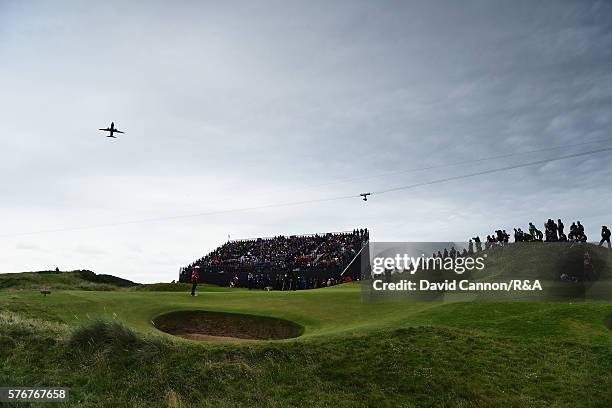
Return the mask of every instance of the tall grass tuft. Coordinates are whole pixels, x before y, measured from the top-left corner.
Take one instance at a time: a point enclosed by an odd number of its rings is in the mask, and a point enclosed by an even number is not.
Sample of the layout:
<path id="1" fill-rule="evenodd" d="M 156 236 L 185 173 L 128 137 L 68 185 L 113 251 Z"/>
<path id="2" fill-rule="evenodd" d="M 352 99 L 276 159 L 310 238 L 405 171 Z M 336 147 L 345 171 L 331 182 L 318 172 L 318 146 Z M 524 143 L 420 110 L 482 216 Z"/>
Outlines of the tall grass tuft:
<path id="1" fill-rule="evenodd" d="M 7 311 L 0 311 L 0 333 L 10 335 L 28 335 L 35 334 L 49 336 L 56 336 L 58 337 L 66 331 L 68 326 L 64 323 L 54 322 L 44 320 L 25 317 L 13 312 Z"/>
<path id="2" fill-rule="evenodd" d="M 166 398 L 167 406 L 170 408 L 179 408 L 183 407 L 183 405 L 181 397 L 178 393 L 173 390 L 169 389 L 166 394 Z"/>
<path id="3" fill-rule="evenodd" d="M 168 349 L 169 344 L 157 336 L 147 336 L 137 333 L 119 321 L 98 319 L 85 323 L 73 330 L 67 342 L 68 349 L 87 355 L 109 358 L 126 359 L 130 361 L 143 361 L 153 359 Z"/>

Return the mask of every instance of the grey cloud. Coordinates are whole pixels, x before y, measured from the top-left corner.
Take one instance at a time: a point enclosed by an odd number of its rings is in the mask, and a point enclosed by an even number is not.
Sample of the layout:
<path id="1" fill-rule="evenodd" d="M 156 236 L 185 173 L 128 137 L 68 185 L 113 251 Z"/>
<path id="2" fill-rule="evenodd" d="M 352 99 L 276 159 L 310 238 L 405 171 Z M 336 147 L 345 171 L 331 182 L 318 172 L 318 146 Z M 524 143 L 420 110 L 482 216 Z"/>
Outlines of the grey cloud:
<path id="1" fill-rule="evenodd" d="M 108 1 L 95 4 L 74 1 L 0 2 L 0 120 L 4 124 L 0 139 L 0 222 L 5 233 L 108 223 L 244 207 L 376 190 L 579 151 L 575 148 L 488 162 L 370 179 L 371 174 L 493 156 L 610 136 L 612 97 L 612 5 L 609 1 L 560 1 L 375 2 L 357 1 L 317 2 L 184 2 L 179 6 L 151 1 L 145 8 L 129 2 Z M 597 236 L 599 225 L 611 222 L 602 203 L 609 195 L 604 182 L 612 173 L 610 155 L 603 154 L 377 197 L 368 202 L 343 202 L 134 225 L 36 236 L 35 242 L 48 250 L 40 262 L 83 265 L 91 258 L 99 273 L 151 274 L 151 280 L 170 280 L 180 265 L 220 244 L 230 232 L 235 237 L 332 230 L 368 224 L 375 239 L 462 240 L 469 235 L 549 217 L 591 219 L 589 236 Z M 95 130 L 113 120 L 128 133 L 111 143 Z M 16 252 L 2 262 L 10 270 L 29 270 L 28 259 Z M 15 240 L 1 241 L 3 255 L 15 247 Z M 349 177 L 351 182 L 328 184 Z M 164 261 L 155 260 L 163 249 Z"/>
<path id="2" fill-rule="evenodd" d="M 38 251 L 42 250 L 42 248 L 36 244 L 24 242 L 18 242 L 15 246 L 16 249 L 19 250 Z"/>

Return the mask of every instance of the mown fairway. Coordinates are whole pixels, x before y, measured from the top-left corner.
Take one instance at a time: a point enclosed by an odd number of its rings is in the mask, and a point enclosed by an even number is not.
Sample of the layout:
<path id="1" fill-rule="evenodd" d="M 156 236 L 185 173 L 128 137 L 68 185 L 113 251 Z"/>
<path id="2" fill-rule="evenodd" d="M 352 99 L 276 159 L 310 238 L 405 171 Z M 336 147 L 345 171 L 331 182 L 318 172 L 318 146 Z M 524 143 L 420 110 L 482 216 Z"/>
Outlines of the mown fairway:
<path id="1" fill-rule="evenodd" d="M 34 291 L 2 291 L 0 299 L 0 384 L 18 386 L 69 386 L 74 406 L 417 406 L 610 406 L 612 399 L 612 332 L 604 324 L 612 312 L 612 303 L 600 302 L 566 303 L 470 303 L 452 304 L 399 302 L 362 304 L 359 284 L 348 284 L 337 287 L 297 292 L 267 292 L 208 288 L 194 299 L 184 292 L 123 291 L 60 291 L 45 297 Z M 159 332 L 151 323 L 152 318 L 169 311 L 198 309 L 226 311 L 285 318 L 305 326 L 305 335 L 295 339 L 264 342 L 196 343 Z M 127 328 L 112 322 L 123 322 Z"/>

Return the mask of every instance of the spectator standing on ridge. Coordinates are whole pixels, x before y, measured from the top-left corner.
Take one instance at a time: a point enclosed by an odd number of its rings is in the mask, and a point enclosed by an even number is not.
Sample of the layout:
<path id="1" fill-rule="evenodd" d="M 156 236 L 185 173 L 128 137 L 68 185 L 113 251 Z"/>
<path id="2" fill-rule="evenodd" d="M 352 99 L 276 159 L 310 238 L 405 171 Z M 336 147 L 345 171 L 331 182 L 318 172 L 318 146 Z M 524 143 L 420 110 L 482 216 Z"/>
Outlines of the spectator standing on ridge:
<path id="1" fill-rule="evenodd" d="M 557 230 L 558 229 L 557 225 L 550 217 L 544 225 L 545 229 L 546 241 L 549 242 L 554 242 L 558 241 Z"/>
<path id="2" fill-rule="evenodd" d="M 529 222 L 529 233 L 532 237 L 536 237 L 536 232 L 537 230 L 535 226 L 532 222 Z"/>
<path id="3" fill-rule="evenodd" d="M 570 227 L 570 232 L 568 236 L 568 239 L 573 240 L 576 238 L 577 231 L 577 227 L 575 223 L 576 222 L 573 222 Z"/>
<path id="4" fill-rule="evenodd" d="M 199 266 L 195 266 L 192 271 L 192 273 L 191 277 L 192 283 L 191 296 L 196 296 L 196 290 L 199 279 L 199 274 L 198 272 Z"/>
<path id="5" fill-rule="evenodd" d="M 557 227 L 559 235 L 560 238 L 563 234 L 564 236 L 564 225 L 561 220 L 562 219 L 558 219 Z"/>
<path id="6" fill-rule="evenodd" d="M 477 236 L 473 238 L 476 245 L 476 250 L 477 252 L 481 252 L 482 250 L 482 244 L 480 239 L 479 236 Z"/>
<path id="7" fill-rule="evenodd" d="M 611 240 L 610 242 L 611 233 L 610 229 L 606 226 L 602 226 L 602 230 L 601 234 L 602 238 L 599 244 L 599 246 L 602 246 L 604 242 L 607 242 L 608 248 L 611 248 Z"/>
<path id="8" fill-rule="evenodd" d="M 503 241 L 505 244 L 509 243 L 510 236 L 509 235 L 506 231 L 505 228 L 502 232 L 503 236 Z"/>
<path id="9" fill-rule="evenodd" d="M 570 232 L 567 237 L 570 241 L 575 242 L 587 242 L 587 236 L 586 236 L 584 231 L 584 227 L 580 222 L 580 221 L 575 222 L 577 223 L 572 223 L 572 224 L 570 228 Z"/>
<path id="10" fill-rule="evenodd" d="M 543 240 L 543 234 L 541 230 L 538 230 L 537 227 L 535 231 L 536 233 L 536 240 L 541 241 Z"/>

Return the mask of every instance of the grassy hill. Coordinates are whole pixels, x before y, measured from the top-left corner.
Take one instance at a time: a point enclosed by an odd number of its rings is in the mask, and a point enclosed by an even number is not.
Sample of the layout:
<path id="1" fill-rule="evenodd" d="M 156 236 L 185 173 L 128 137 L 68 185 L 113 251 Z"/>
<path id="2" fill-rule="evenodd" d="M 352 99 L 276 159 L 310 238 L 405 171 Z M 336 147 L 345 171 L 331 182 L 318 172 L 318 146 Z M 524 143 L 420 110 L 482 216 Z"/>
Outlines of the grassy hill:
<path id="1" fill-rule="evenodd" d="M 49 271 L 27 272 L 0 274 L 0 291 L 17 291 L 21 290 L 38 291 L 44 288 L 54 291 L 63 290 L 108 291 L 126 290 L 131 291 L 162 292 L 187 292 L 191 290 L 191 284 L 183 283 L 163 283 L 141 284 L 125 279 L 111 275 L 103 274 L 97 274 L 88 270 L 78 270 L 63 272 Z M 225 288 L 204 284 L 199 287 L 212 291 L 224 291 Z"/>
<path id="2" fill-rule="evenodd" d="M 71 407 L 230 407 L 238 406 L 389 407 L 609 407 L 612 396 L 612 301 L 527 302 L 486 301 L 454 303 L 432 302 L 363 302 L 360 284 L 354 283 L 308 291 L 270 292 L 202 286 L 198 297 L 190 297 L 188 284 L 136 285 L 83 271 L 0 275 L 0 302 L 0 385 L 70 387 Z M 196 342 L 161 332 L 162 323 L 177 330 L 173 316 L 187 316 L 197 326 L 196 316 L 203 314 L 209 319 L 221 314 L 228 324 L 232 321 L 226 313 L 238 313 L 236 332 L 247 331 L 250 324 L 281 319 L 292 321 L 300 337 L 271 341 L 248 340 Z M 592 250 L 598 272 L 607 279 L 610 252 L 600 248 L 560 250 L 542 243 L 542 248 L 511 246 L 490 255 L 491 266 L 502 276 L 528 275 L 537 270 L 556 274 L 564 268 L 578 268 L 585 249 Z M 37 291 L 42 284 L 56 288 L 50 296 L 43 296 Z M 216 325 L 214 334 L 223 336 L 222 324 Z M 247 321 L 247 315 L 261 317 Z M 82 286 L 81 290 L 62 290 Z"/>
<path id="3" fill-rule="evenodd" d="M 185 292 L 113 291 L 63 291 L 44 297 L 35 292 L 0 292 L 0 385 L 62 385 L 71 389 L 72 406 L 108 407 L 169 406 L 221 407 L 228 406 L 468 406 L 488 407 L 527 406 L 608 407 L 612 393 L 612 333 L 605 324 L 612 312 L 612 302 L 559 303 L 465 303 L 453 304 L 398 302 L 384 303 L 362 303 L 358 284 L 349 284 L 330 288 L 293 292 L 264 292 L 219 288 L 193 298 Z M 180 310 L 205 310 L 242 313 L 288 319 L 304 327 L 304 334 L 294 339 L 256 342 L 250 341 L 197 343 L 159 332 L 151 322 L 162 313 Z"/>
<path id="4" fill-rule="evenodd" d="M 553 280 L 558 280 L 562 273 L 577 276 L 584 275 L 584 258 L 586 253 L 590 257 L 598 278 L 607 280 L 612 279 L 612 252 L 607 248 L 585 243 L 581 244 L 534 242 L 532 243 L 515 243 L 487 251 L 488 257 L 486 263 L 486 273 L 514 278 L 535 278 Z"/>
<path id="5" fill-rule="evenodd" d="M 39 290 L 43 288 L 47 288 L 53 290 L 89 290 L 104 291 L 130 287 L 139 285 L 131 281 L 111 275 L 97 274 L 88 270 L 76 270 L 67 272 L 45 271 L 0 274 L 0 290 Z"/>
<path id="6" fill-rule="evenodd" d="M 398 291 L 394 293 L 370 291 L 369 300 L 421 300 L 444 299 L 448 301 L 488 301 L 513 300 L 548 301 L 589 299 L 594 300 L 610 300 L 612 292 L 612 251 L 606 248 L 591 244 L 550 243 L 544 242 L 531 242 L 529 243 L 514 243 L 500 247 L 495 247 L 473 255 L 483 259 L 484 269 L 465 270 L 460 274 L 454 272 L 451 267 L 448 271 L 442 271 L 441 267 L 431 268 L 421 268 L 417 273 L 407 272 L 399 272 L 377 278 L 395 282 L 409 280 L 418 283 L 422 278 L 432 282 L 441 283 L 447 280 L 468 280 L 472 282 L 509 282 L 513 280 L 539 281 L 544 289 L 540 291 L 483 291 L 478 293 L 454 291 L 421 291 L 417 292 L 405 291 Z M 591 267 L 585 267 L 585 258 L 588 258 Z M 394 251 L 384 255 L 394 257 Z"/>

